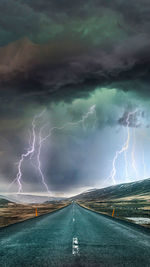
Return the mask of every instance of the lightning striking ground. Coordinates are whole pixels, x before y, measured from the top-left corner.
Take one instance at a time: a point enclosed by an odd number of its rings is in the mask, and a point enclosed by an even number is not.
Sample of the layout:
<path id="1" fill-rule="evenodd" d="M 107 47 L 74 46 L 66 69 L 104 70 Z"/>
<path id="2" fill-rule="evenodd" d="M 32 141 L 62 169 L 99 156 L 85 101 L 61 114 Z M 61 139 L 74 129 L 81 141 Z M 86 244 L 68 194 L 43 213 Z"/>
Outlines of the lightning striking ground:
<path id="1" fill-rule="evenodd" d="M 18 193 L 22 192 L 22 167 L 24 160 L 30 156 L 31 158 L 35 150 L 36 136 L 35 130 L 36 126 L 36 120 L 42 116 L 45 111 L 45 110 L 40 113 L 40 114 L 35 116 L 32 122 L 32 136 L 31 134 L 30 139 L 29 141 L 30 145 L 27 151 L 27 152 L 22 154 L 18 164 L 18 171 L 16 176 L 12 183 L 11 183 L 9 187 L 11 187 L 16 181 L 18 184 Z"/>
<path id="2" fill-rule="evenodd" d="M 137 180 L 138 178 L 138 171 L 136 166 L 135 153 L 135 129 L 133 129 L 133 143 L 131 156 L 132 160 L 132 167 L 135 173 L 136 177 Z"/>
<path id="3" fill-rule="evenodd" d="M 38 118 L 42 117 L 42 116 L 45 111 L 45 110 L 40 113 L 40 114 L 35 116 L 32 122 L 32 130 L 31 134 L 29 131 L 30 136 L 29 137 L 29 147 L 27 150 L 27 152 L 22 154 L 19 161 L 17 169 L 18 169 L 17 175 L 16 176 L 12 183 L 11 183 L 9 187 L 10 187 L 15 183 L 17 182 L 18 186 L 18 193 L 21 193 L 22 191 L 22 167 L 25 159 L 30 158 L 31 164 L 35 167 L 32 162 L 32 158 L 36 151 L 35 152 L 35 148 L 36 142 L 38 142 L 37 161 L 37 165 L 38 171 L 41 177 L 42 183 L 46 189 L 49 194 L 50 192 L 48 186 L 45 180 L 45 179 L 41 166 L 41 160 L 40 160 L 42 145 L 51 135 L 54 130 L 61 130 L 67 127 L 68 126 L 77 126 L 81 123 L 85 129 L 85 125 L 84 124 L 86 120 L 87 120 L 89 116 L 95 114 L 95 118 L 96 116 L 95 105 L 92 105 L 89 110 L 86 114 L 82 116 L 82 119 L 76 122 L 68 122 L 62 126 L 60 127 L 55 127 L 51 128 L 47 136 L 42 137 L 42 132 L 45 126 L 41 128 L 37 139 L 35 130 L 36 126 L 36 122 Z"/>
<path id="4" fill-rule="evenodd" d="M 80 125 L 81 123 L 84 128 L 85 128 L 85 122 L 89 117 L 91 115 L 95 114 L 95 122 L 96 120 L 96 110 L 95 112 L 96 105 L 92 105 L 89 110 L 86 114 L 82 116 L 82 119 L 76 122 L 68 122 L 63 125 L 59 127 L 52 127 L 49 131 L 48 135 L 46 135 L 43 137 L 42 138 L 42 133 L 43 129 L 47 126 L 47 124 L 40 129 L 39 138 L 39 143 L 38 147 L 37 158 L 38 170 L 41 177 L 42 182 L 44 186 L 45 187 L 47 192 L 50 194 L 50 192 L 42 169 L 40 157 L 41 157 L 41 152 L 43 143 L 49 138 L 54 130 L 62 130 L 69 126 L 76 126 L 76 127 Z"/>
<path id="5" fill-rule="evenodd" d="M 114 185 L 116 184 L 116 180 L 115 178 L 117 170 L 116 169 L 116 162 L 118 158 L 124 151 L 125 154 L 128 149 L 130 140 L 130 132 L 129 127 L 130 121 L 130 117 L 134 115 L 137 111 L 137 110 L 133 112 L 129 112 L 126 120 L 127 132 L 127 138 L 124 144 L 120 150 L 116 151 L 113 161 L 112 165 L 113 164 L 112 170 L 110 176 L 106 179 L 112 179 L 112 181 Z"/>
<path id="6" fill-rule="evenodd" d="M 39 134 L 39 142 L 37 156 L 37 160 L 38 170 L 41 177 L 42 183 L 46 189 L 46 190 L 50 195 L 50 193 L 47 183 L 46 183 L 44 174 L 41 167 L 41 162 L 40 158 L 42 146 L 42 144 L 48 137 L 47 135 L 46 139 L 44 138 L 42 138 L 42 132 L 45 126 L 41 128 Z"/>
<path id="7" fill-rule="evenodd" d="M 125 167 L 125 174 L 127 182 L 129 182 L 128 179 L 129 175 L 128 174 L 128 167 L 127 154 L 127 150 L 125 150 L 124 153 Z M 127 131 L 129 131 L 129 135 L 130 135 L 130 131 L 128 126 L 126 127 L 128 127 Z"/>

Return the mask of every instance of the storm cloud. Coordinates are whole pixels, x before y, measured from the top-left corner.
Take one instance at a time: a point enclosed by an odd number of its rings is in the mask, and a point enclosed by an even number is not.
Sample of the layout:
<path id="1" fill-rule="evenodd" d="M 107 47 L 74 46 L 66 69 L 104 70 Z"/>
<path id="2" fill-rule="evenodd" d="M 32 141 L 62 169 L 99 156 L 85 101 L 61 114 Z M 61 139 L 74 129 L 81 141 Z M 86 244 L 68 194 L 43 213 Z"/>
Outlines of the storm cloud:
<path id="1" fill-rule="evenodd" d="M 147 0 L 143 1 L 128 1 L 125 3 L 121 1 L 113 1 L 113 4 L 105 1 L 77 1 L 73 3 L 67 0 L 59 2 L 55 1 L 4 1 L 0 0 L 0 6 L 1 16 L 0 23 L 1 27 L 0 36 L 1 45 L 0 54 L 0 66 L 1 90 L 5 87 L 13 87 L 22 94 L 24 91 L 29 93 L 29 97 L 33 94 L 41 95 L 46 93 L 57 98 L 60 92 L 61 97 L 64 94 L 72 96 L 72 94 L 82 95 L 82 93 L 95 88 L 95 85 L 102 85 L 106 84 L 112 87 L 111 83 L 116 81 L 119 82 L 118 89 L 143 91 L 143 88 L 129 88 L 127 82 L 131 80 L 139 81 L 146 79 L 149 85 L 149 66 L 150 54 L 149 50 L 150 42 L 150 20 L 148 15 L 150 10 L 150 6 Z M 146 94 L 148 85 L 146 83 L 145 88 Z"/>
<path id="2" fill-rule="evenodd" d="M 92 114 L 84 124 L 80 123 L 77 128 L 72 126 L 60 131 L 55 131 L 51 137 L 43 146 L 41 160 L 46 180 L 52 191 L 66 192 L 72 188 L 81 188 L 101 185 L 110 174 L 113 158 L 116 150 L 122 146 L 126 135 L 127 125 L 130 129 L 131 135 L 129 154 L 130 159 L 134 135 L 136 131 L 137 153 L 137 162 L 140 162 L 141 149 L 145 148 L 145 157 L 148 163 L 149 142 L 142 139 L 143 135 L 148 136 L 150 121 L 149 99 L 150 95 L 150 80 L 149 76 L 150 68 L 150 4 L 148 0 L 121 1 L 91 0 L 84 1 L 56 0 L 0 0 L 0 160 L 0 170 L 3 188 L 8 186 L 17 173 L 17 163 L 22 152 L 28 148 L 32 122 L 35 114 L 39 114 L 42 110 L 46 110 L 42 120 L 38 122 L 36 130 L 37 137 L 42 125 L 48 124 L 48 128 L 60 127 L 68 122 L 74 123 L 80 121 L 87 113 L 91 106 L 95 105 L 96 116 Z M 23 185 L 26 191 L 44 191 L 39 175 L 28 160 L 24 163 L 23 172 Z M 122 182 L 127 180 L 123 172 L 118 171 L 117 182 Z M 135 181 L 135 174 L 129 163 L 129 174 Z M 126 122 L 128 113 L 136 110 L 134 115 L 130 117 L 128 126 Z M 138 178 L 143 177 L 142 166 L 140 165 Z M 124 163 L 121 157 L 120 169 L 124 170 Z M 148 168 L 147 177 L 150 170 Z"/>

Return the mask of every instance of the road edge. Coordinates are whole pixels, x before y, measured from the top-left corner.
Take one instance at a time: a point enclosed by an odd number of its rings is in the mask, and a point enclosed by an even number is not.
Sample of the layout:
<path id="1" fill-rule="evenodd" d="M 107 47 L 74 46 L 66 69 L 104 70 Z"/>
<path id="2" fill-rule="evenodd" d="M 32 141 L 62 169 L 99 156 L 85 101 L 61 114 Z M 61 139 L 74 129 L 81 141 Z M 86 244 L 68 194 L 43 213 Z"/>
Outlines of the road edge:
<path id="1" fill-rule="evenodd" d="M 111 220 L 113 220 L 117 222 L 125 225 L 129 225 L 133 228 L 137 228 L 136 229 L 141 231 L 144 232 L 149 233 L 150 235 L 150 229 L 145 227 L 144 226 L 133 223 L 119 218 L 108 216 L 110 215 L 104 214 L 102 213 L 89 208 L 81 205 L 82 204 L 76 203 L 78 205 L 82 208 L 98 214 L 107 218 Z"/>
<path id="2" fill-rule="evenodd" d="M 65 206 L 58 209 L 54 210 L 50 212 L 48 212 L 44 214 L 39 215 L 36 217 L 37 216 L 30 218 L 26 219 L 21 221 L 19 221 L 15 223 L 10 224 L 5 226 L 0 227 L 0 231 L 1 231 L 10 227 L 12 227 L 19 224 L 23 223 L 27 221 L 36 220 L 40 219 L 42 217 L 52 214 L 65 208 L 69 206 L 70 205 L 72 204 L 70 202 L 69 204 Z"/>

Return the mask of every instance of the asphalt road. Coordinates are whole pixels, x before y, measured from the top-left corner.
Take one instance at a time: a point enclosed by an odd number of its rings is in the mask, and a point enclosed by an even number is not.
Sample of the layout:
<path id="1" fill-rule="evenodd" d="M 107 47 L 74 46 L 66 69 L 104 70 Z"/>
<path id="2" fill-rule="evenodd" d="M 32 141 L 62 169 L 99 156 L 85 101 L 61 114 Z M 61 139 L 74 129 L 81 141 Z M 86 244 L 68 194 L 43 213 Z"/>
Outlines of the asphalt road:
<path id="1" fill-rule="evenodd" d="M 62 266 L 66 267 L 71 266 L 93 266 L 99 267 L 104 266 L 132 266 L 134 267 L 139 266 L 143 267 L 150 266 L 150 234 L 128 224 L 121 223 L 114 220 L 85 209 L 74 203 L 63 209 L 50 214 L 10 226 L 0 230 L 0 267 L 22 267 L 26 266 L 47 267 L 57 267 Z"/>

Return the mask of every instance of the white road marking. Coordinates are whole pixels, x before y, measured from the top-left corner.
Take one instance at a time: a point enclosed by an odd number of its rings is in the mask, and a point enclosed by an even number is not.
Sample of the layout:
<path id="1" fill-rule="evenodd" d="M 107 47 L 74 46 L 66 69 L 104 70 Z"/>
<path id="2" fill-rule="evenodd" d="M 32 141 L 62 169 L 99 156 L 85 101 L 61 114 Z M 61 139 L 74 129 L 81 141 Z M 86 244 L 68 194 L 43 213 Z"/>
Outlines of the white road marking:
<path id="1" fill-rule="evenodd" d="M 74 237 L 72 243 L 72 253 L 74 256 L 79 254 L 79 249 L 78 238 L 76 237 Z"/>
<path id="2" fill-rule="evenodd" d="M 73 223 L 75 220 L 75 218 L 73 218 Z"/>

